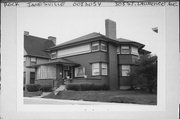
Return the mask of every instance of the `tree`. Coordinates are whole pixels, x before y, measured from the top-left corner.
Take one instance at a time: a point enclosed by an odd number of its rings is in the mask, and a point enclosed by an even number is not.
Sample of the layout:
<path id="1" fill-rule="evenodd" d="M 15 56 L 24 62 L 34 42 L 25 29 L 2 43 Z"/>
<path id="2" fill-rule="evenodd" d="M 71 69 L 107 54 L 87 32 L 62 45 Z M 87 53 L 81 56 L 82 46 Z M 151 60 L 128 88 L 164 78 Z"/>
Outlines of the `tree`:
<path id="1" fill-rule="evenodd" d="M 129 78 L 130 78 L 132 83 L 131 86 L 133 88 L 138 87 L 142 89 L 148 90 L 151 94 L 152 92 L 157 90 L 157 56 L 147 55 L 142 55 L 144 56 L 140 56 L 140 58 L 135 62 L 136 66 L 133 67 L 129 75 L 130 75 Z"/>

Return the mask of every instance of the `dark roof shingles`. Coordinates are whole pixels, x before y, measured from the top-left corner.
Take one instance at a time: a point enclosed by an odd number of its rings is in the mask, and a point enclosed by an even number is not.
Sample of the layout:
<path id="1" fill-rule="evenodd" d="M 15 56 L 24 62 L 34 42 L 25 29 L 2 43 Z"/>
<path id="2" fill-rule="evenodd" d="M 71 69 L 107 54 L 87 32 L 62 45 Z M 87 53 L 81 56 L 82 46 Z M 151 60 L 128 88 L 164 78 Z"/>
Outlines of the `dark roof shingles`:
<path id="1" fill-rule="evenodd" d="M 55 44 L 53 43 L 54 42 L 46 39 L 33 36 L 30 35 L 28 36 L 25 35 L 24 38 L 24 48 L 27 53 L 27 55 L 41 57 L 46 58 L 50 58 L 50 57 L 47 52 L 43 51 L 50 47 L 55 46 Z"/>

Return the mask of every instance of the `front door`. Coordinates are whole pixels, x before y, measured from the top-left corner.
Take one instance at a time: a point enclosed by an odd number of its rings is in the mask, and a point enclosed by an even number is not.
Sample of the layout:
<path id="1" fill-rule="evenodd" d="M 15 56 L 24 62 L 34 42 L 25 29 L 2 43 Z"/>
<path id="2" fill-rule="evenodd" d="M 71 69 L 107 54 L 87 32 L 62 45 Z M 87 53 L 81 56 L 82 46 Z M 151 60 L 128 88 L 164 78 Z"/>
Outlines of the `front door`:
<path id="1" fill-rule="evenodd" d="M 63 75 L 64 73 L 63 78 L 66 79 L 72 78 L 72 67 L 67 66 L 65 67 L 64 68 Z"/>

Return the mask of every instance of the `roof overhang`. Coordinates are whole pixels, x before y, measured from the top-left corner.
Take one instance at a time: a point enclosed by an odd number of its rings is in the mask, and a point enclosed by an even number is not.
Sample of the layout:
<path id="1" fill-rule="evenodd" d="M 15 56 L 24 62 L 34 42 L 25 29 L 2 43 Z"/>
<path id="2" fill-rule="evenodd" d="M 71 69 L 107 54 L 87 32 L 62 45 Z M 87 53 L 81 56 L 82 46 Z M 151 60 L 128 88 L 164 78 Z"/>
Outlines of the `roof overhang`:
<path id="1" fill-rule="evenodd" d="M 68 60 L 60 58 L 60 59 L 51 60 L 51 61 L 44 63 L 37 64 L 29 66 L 26 67 L 29 68 L 34 68 L 44 65 L 55 65 L 60 64 L 66 66 L 79 66 L 81 65 Z"/>

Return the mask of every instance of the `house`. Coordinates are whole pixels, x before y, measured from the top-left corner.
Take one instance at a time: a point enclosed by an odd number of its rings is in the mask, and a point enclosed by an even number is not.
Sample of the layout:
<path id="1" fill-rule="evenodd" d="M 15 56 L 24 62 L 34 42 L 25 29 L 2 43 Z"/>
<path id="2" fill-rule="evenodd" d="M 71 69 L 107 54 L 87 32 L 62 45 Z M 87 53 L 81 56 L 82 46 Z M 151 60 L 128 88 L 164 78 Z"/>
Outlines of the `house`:
<path id="1" fill-rule="evenodd" d="M 46 52 L 43 51 L 50 47 L 55 46 L 56 40 L 56 38 L 51 36 L 48 37 L 48 39 L 40 38 L 35 36 L 29 35 L 29 32 L 25 31 L 24 34 L 24 84 L 34 84 L 35 82 L 35 68 L 26 68 L 29 66 L 37 64 L 42 63 L 48 62 L 50 58 L 50 55 Z"/>
<path id="2" fill-rule="evenodd" d="M 122 89 L 126 89 L 130 88 L 131 82 L 128 78 L 128 74 L 133 66 L 135 66 L 135 62 L 139 57 L 140 53 L 142 55 L 150 53 L 150 52 L 143 49 L 145 45 L 137 42 L 122 38 L 116 38 L 116 24 L 114 21 L 107 19 L 105 22 L 106 35 L 94 32 L 57 45 L 47 48 L 43 51 L 50 55 L 50 57 L 46 57 L 45 61 L 40 63 L 36 62 L 36 64 L 30 65 L 29 68 L 33 68 L 35 72 L 35 83 L 42 85 L 52 85 L 53 87 L 57 87 L 64 83 L 64 79 L 71 79 L 71 83 L 85 83 L 89 82 L 97 84 L 103 84 L 108 86 L 112 90 Z"/>

